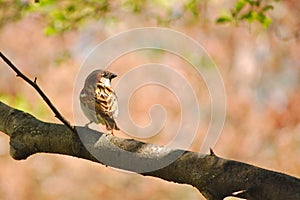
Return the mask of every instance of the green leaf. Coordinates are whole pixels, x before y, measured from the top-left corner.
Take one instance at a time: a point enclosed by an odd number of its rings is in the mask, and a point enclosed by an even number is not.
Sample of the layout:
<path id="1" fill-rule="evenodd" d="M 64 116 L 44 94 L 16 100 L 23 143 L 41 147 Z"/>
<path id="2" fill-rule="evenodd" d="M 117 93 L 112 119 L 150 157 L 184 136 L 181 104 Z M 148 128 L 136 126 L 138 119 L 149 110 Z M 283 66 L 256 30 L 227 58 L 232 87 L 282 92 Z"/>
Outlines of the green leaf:
<path id="1" fill-rule="evenodd" d="M 235 7 L 235 9 L 237 13 L 240 12 L 241 9 L 246 5 L 247 1 L 245 0 L 238 0 L 240 1 L 236 2 Z"/>
<path id="2" fill-rule="evenodd" d="M 240 19 L 242 20 L 246 20 L 245 19 L 249 21 L 250 22 L 254 20 L 255 18 L 255 14 L 256 16 L 255 11 L 249 10 L 251 11 L 249 11 L 246 13 L 242 15 L 241 15 Z"/>
<path id="3" fill-rule="evenodd" d="M 232 20 L 232 18 L 228 16 L 222 16 L 216 19 L 216 23 L 225 23 L 233 21 Z"/>
<path id="4" fill-rule="evenodd" d="M 58 33 L 58 32 L 55 28 L 51 26 L 47 26 L 44 30 L 44 34 L 48 36 L 54 35 Z"/>
<path id="5" fill-rule="evenodd" d="M 54 20 L 65 21 L 66 19 L 66 18 L 63 12 L 58 10 L 53 10 L 50 14 L 53 16 Z"/>
<path id="6" fill-rule="evenodd" d="M 245 0 L 252 6 L 254 6 L 259 7 L 260 3 L 260 0 Z"/>
<path id="7" fill-rule="evenodd" d="M 267 17 L 264 13 L 260 12 L 260 14 L 259 12 L 256 19 L 261 23 L 264 28 L 267 28 L 271 23 L 272 22 L 270 18 Z"/>
<path id="8" fill-rule="evenodd" d="M 267 5 L 262 8 L 262 12 L 264 12 L 269 10 L 273 10 L 274 8 L 275 7 L 271 5 Z"/>
<path id="9" fill-rule="evenodd" d="M 200 12 L 199 9 L 199 1 L 197 0 L 190 0 L 189 2 L 185 4 L 185 10 L 189 10 L 194 16 L 198 16 Z"/>
<path id="10" fill-rule="evenodd" d="M 267 16 L 262 24 L 264 28 L 268 28 L 269 26 L 272 22 L 273 21 L 269 18 Z"/>

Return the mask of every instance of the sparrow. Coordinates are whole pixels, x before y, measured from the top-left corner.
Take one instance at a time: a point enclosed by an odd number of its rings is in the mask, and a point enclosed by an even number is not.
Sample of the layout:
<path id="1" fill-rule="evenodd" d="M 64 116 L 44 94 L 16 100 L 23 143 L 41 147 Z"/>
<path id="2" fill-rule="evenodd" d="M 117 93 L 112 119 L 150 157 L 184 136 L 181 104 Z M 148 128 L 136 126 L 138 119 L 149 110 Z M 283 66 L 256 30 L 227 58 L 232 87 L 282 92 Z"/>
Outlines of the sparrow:
<path id="1" fill-rule="evenodd" d="M 104 70 L 95 70 L 88 75 L 85 81 L 84 86 L 80 94 L 80 102 L 81 108 L 86 117 L 91 121 L 85 125 L 87 126 L 92 123 L 101 124 L 105 125 L 107 130 L 113 135 L 113 130 L 120 130 L 115 121 L 114 118 L 116 118 L 118 114 L 118 104 L 117 97 L 114 90 L 111 86 L 111 80 L 117 76 L 117 75 L 108 71 Z"/>

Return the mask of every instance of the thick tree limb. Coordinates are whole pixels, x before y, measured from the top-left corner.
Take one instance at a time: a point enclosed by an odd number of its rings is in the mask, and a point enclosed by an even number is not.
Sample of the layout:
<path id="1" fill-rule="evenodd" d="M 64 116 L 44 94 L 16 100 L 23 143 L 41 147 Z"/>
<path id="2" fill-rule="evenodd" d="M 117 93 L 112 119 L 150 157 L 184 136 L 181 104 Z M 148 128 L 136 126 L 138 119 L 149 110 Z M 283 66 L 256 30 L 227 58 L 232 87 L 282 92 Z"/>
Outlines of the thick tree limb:
<path id="1" fill-rule="evenodd" d="M 25 159 L 29 156 L 40 152 L 61 154 L 73 156 L 89 160 L 111 166 L 133 171 L 144 175 L 157 177 L 169 181 L 193 185 L 208 199 L 217 200 L 225 198 L 227 196 L 236 196 L 241 198 L 252 199 L 270 199 L 275 200 L 287 199 L 291 200 L 300 199 L 300 179 L 291 176 L 259 168 L 254 166 L 239 162 L 220 158 L 213 154 L 209 155 L 203 155 L 193 152 L 178 150 L 173 150 L 166 148 L 140 142 L 133 140 L 128 140 L 104 134 L 82 127 L 76 127 L 78 135 L 63 125 L 44 122 L 40 121 L 31 115 L 10 107 L 0 102 L 0 130 L 10 136 L 10 153 L 12 157 L 18 160 Z M 167 165 L 164 165 L 166 161 L 171 161 L 175 158 L 178 158 Z M 146 171 L 154 167 L 155 171 Z"/>

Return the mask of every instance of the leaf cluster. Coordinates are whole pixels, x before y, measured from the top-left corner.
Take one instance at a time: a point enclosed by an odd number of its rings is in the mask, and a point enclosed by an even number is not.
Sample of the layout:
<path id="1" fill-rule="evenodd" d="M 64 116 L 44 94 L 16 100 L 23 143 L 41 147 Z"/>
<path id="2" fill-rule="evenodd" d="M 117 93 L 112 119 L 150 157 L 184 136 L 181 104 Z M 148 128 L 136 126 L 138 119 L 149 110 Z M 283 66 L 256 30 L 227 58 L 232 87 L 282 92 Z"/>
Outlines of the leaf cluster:
<path id="1" fill-rule="evenodd" d="M 156 21 L 158 25 L 163 25 L 167 26 L 173 22 L 180 20 L 187 23 L 192 22 L 196 22 L 206 16 L 204 12 L 209 1 L 203 0 L 192 0 L 178 1 L 156 0 L 152 1 L 140 0 L 83 0 L 79 1 L 63 0 L 37 0 L 33 1 L 15 0 L 0 0 L 0 27 L 6 24 L 20 19 L 26 15 L 36 13 L 46 21 L 46 26 L 44 31 L 46 35 L 54 35 L 81 28 L 88 23 L 97 20 L 101 20 L 104 22 L 115 22 L 125 20 L 123 16 L 128 14 L 137 15 L 143 20 L 152 20 Z M 268 15 L 269 11 L 273 9 L 272 3 L 278 0 L 260 1 L 262 0 L 237 0 L 230 11 L 220 15 L 216 20 L 217 24 L 233 22 L 237 25 L 242 21 L 246 21 L 250 24 L 256 21 L 266 28 L 272 23 L 271 19 Z"/>
<path id="2" fill-rule="evenodd" d="M 227 13 L 221 14 L 221 16 L 217 18 L 216 22 L 220 24 L 221 23 L 226 23 L 233 22 L 237 25 L 241 22 L 246 21 L 250 24 L 256 21 L 260 23 L 264 28 L 267 28 L 272 22 L 271 18 L 267 15 L 269 11 L 274 9 L 273 5 L 269 3 L 263 2 L 260 0 L 238 0 L 235 4 L 234 8 L 232 8 L 229 14 Z"/>
<path id="3" fill-rule="evenodd" d="M 48 24 L 44 31 L 46 35 L 53 35 L 57 34 L 71 30 L 77 29 L 84 24 L 93 19 L 97 19 L 105 16 L 106 13 L 109 12 L 109 5 L 108 0 L 84 0 L 73 2 L 75 1 L 63 0 L 59 1 L 53 0 L 42 0 L 37 3 L 32 4 L 28 10 L 28 12 L 38 12 L 42 14 L 45 18 Z"/>

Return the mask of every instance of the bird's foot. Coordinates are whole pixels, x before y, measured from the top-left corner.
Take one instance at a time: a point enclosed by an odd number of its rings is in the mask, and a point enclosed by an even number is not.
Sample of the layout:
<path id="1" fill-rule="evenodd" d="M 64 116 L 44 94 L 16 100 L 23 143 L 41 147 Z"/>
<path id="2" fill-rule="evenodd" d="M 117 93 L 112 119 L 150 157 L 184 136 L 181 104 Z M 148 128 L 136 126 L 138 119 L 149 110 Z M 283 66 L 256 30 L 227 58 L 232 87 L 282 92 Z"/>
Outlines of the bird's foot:
<path id="1" fill-rule="evenodd" d="M 85 124 L 84 128 L 85 126 L 85 128 L 89 128 L 89 125 L 93 123 L 91 120 L 89 123 Z"/>

